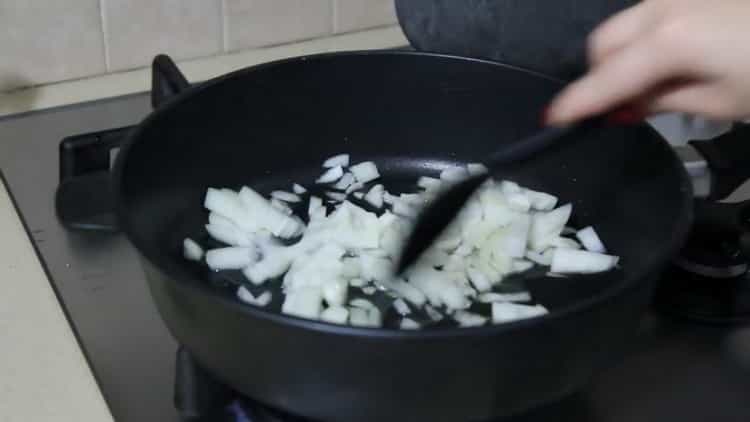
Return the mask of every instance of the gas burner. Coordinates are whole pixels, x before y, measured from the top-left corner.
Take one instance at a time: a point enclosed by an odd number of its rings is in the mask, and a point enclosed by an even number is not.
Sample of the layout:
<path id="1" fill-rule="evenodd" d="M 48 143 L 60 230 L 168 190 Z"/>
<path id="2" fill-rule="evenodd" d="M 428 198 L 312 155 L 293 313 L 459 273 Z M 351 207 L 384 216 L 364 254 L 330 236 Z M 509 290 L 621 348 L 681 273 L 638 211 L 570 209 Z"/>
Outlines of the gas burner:
<path id="1" fill-rule="evenodd" d="M 697 321 L 711 323 L 736 323 L 750 321 L 750 275 L 748 271 L 750 259 L 743 251 L 741 235 L 710 234 L 697 229 L 691 236 L 686 245 L 660 280 L 656 293 L 656 307 L 666 313 Z"/>

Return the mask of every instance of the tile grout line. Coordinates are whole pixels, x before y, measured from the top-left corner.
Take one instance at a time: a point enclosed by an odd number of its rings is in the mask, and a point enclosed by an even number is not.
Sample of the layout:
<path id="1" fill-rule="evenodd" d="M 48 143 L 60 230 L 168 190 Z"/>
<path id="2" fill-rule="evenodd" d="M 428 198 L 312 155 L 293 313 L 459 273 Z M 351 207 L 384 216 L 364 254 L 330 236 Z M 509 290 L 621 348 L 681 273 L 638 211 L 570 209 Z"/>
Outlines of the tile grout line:
<path id="1" fill-rule="evenodd" d="M 331 20 L 332 18 L 331 27 L 331 34 L 337 34 L 338 30 L 337 26 L 338 18 L 338 0 L 331 0 L 330 4 L 332 9 L 331 12 Z"/>
<path id="2" fill-rule="evenodd" d="M 108 38 L 107 35 L 107 22 L 104 3 L 105 0 L 98 0 L 99 7 L 102 37 L 103 40 L 104 58 L 106 72 L 111 72 L 111 64 Z"/>
<path id="3" fill-rule="evenodd" d="M 227 7 L 226 0 L 221 0 L 220 4 L 221 14 L 221 28 L 222 48 L 222 52 L 226 53 L 229 52 L 229 47 L 228 20 Z"/>

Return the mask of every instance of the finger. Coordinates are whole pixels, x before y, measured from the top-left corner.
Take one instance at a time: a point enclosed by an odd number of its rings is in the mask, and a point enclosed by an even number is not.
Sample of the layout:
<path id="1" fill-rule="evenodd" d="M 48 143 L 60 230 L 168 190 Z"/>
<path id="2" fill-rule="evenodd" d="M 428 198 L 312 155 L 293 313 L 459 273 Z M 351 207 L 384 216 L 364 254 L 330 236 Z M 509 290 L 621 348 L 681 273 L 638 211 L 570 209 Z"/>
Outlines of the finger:
<path id="1" fill-rule="evenodd" d="M 677 55 L 671 54 L 663 54 L 664 49 L 660 47 L 661 41 L 653 38 L 641 41 L 615 54 L 599 66 L 592 69 L 590 73 L 566 88 L 549 106 L 547 114 L 548 124 L 566 124 L 585 117 L 602 113 L 617 106 L 647 95 L 650 89 L 664 81 L 672 79 L 678 75 L 681 63 Z"/>
<path id="2" fill-rule="evenodd" d="M 718 83 L 706 82 L 693 82 L 682 84 L 660 94 L 648 102 L 647 106 L 649 111 L 653 113 L 670 112 L 680 112 L 699 115 L 715 119 L 733 119 L 743 117 L 737 113 L 737 107 L 734 107 L 730 99 L 732 96 L 727 94 Z"/>
<path id="3" fill-rule="evenodd" d="M 658 9 L 652 1 L 644 1 L 621 12 L 607 19 L 593 31 L 589 37 L 588 46 L 589 61 L 593 64 L 598 64 L 607 56 L 621 49 L 646 33 L 658 20 Z"/>

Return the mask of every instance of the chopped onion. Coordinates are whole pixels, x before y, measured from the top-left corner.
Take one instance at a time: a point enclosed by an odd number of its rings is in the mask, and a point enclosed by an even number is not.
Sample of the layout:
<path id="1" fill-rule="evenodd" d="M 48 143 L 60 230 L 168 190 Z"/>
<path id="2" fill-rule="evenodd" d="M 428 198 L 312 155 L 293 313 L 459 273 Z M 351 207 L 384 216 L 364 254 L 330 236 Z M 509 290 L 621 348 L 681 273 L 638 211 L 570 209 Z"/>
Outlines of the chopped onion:
<path id="1" fill-rule="evenodd" d="M 469 163 L 467 166 L 467 170 L 470 175 L 473 176 L 489 173 L 489 169 L 483 164 L 479 163 Z"/>
<path id="2" fill-rule="evenodd" d="M 530 318 L 547 314 L 548 310 L 541 305 L 525 305 L 508 302 L 492 302 L 492 319 L 495 324 Z"/>
<path id="3" fill-rule="evenodd" d="M 581 245 L 573 239 L 561 237 L 557 237 L 550 242 L 550 246 L 555 248 L 576 249 L 581 249 Z"/>
<path id="4" fill-rule="evenodd" d="M 322 166 L 325 168 L 346 167 L 349 163 L 349 154 L 339 154 L 329 158 L 325 160 Z"/>
<path id="5" fill-rule="evenodd" d="M 343 176 L 344 172 L 342 166 L 336 166 L 331 168 L 322 174 L 315 182 L 319 184 L 324 184 L 336 182 L 338 180 Z"/>
<path id="6" fill-rule="evenodd" d="M 523 189 L 522 192 L 528 199 L 530 203 L 532 209 L 538 211 L 549 211 L 553 209 L 557 204 L 558 199 L 554 196 L 543 192 L 539 192 L 527 189 Z"/>
<path id="7" fill-rule="evenodd" d="M 531 222 L 531 227 L 529 241 L 529 245 L 532 250 L 541 251 L 550 245 L 553 240 L 559 237 L 571 214 L 573 208 L 569 203 L 563 206 L 548 212 L 540 212 L 533 215 Z"/>
<path id="8" fill-rule="evenodd" d="M 282 201 L 287 202 L 296 203 L 301 201 L 301 198 L 296 194 L 280 190 L 276 190 L 271 193 L 271 197 Z"/>
<path id="9" fill-rule="evenodd" d="M 423 292 L 415 287 L 410 283 L 405 282 L 402 280 L 379 280 L 377 283 L 401 297 L 419 307 L 425 304 L 427 299 Z"/>
<path id="10" fill-rule="evenodd" d="M 460 327 L 469 327 L 482 326 L 487 322 L 488 318 L 484 317 L 484 316 L 466 311 L 456 311 L 452 316 L 454 320 L 458 323 Z"/>
<path id="11" fill-rule="evenodd" d="M 353 193 L 353 196 L 358 199 L 363 200 L 365 196 L 366 195 L 362 192 L 357 192 Z"/>
<path id="12" fill-rule="evenodd" d="M 542 253 L 540 253 L 530 250 L 526 252 L 526 258 L 535 263 L 545 266 L 550 266 L 552 262 L 552 256 L 554 252 L 554 248 L 551 248 Z"/>
<path id="13" fill-rule="evenodd" d="M 326 309 L 320 314 L 320 319 L 324 321 L 336 324 L 346 324 L 347 320 L 349 316 L 349 311 L 347 308 L 339 306 L 334 306 Z"/>
<path id="14" fill-rule="evenodd" d="M 588 274 L 607 271 L 615 267 L 618 261 L 618 257 L 589 251 L 560 248 L 556 248 L 552 256 L 551 272 L 563 274 L 570 273 Z"/>
<path id="15" fill-rule="evenodd" d="M 492 288 L 492 284 L 485 274 L 479 270 L 470 266 L 467 270 L 467 274 L 470 281 L 477 291 L 482 292 L 488 291 Z"/>
<path id="16" fill-rule="evenodd" d="M 407 304 L 403 299 L 398 298 L 393 302 L 393 306 L 397 313 L 398 313 L 403 316 L 403 315 L 407 315 L 411 313 L 411 310 Z"/>
<path id="17" fill-rule="evenodd" d="M 346 194 L 349 194 L 353 192 L 357 191 L 363 188 L 364 188 L 365 184 L 360 182 L 355 182 L 350 185 L 345 191 Z"/>
<path id="18" fill-rule="evenodd" d="M 337 183 L 333 185 L 334 188 L 339 190 L 346 191 L 355 181 L 354 175 L 351 173 L 347 172 L 339 179 Z"/>
<path id="19" fill-rule="evenodd" d="M 293 192 L 298 195 L 301 195 L 307 192 L 307 189 L 301 185 L 300 184 L 294 183 L 292 187 Z"/>
<path id="20" fill-rule="evenodd" d="M 340 306 L 346 304 L 348 281 L 341 279 L 333 279 L 323 283 L 322 294 L 324 299 L 328 306 Z"/>
<path id="21" fill-rule="evenodd" d="M 513 272 L 519 273 L 527 271 L 533 268 L 534 264 L 533 262 L 521 259 L 514 259 L 512 264 Z"/>
<path id="22" fill-rule="evenodd" d="M 586 250 L 593 252 L 602 253 L 607 253 L 603 243 L 600 239 L 594 228 L 591 225 L 585 228 L 580 230 L 576 234 L 576 236 Z"/>
<path id="23" fill-rule="evenodd" d="M 215 270 L 242 269 L 255 262 L 258 257 L 257 251 L 251 248 L 239 247 L 227 247 L 225 248 L 213 249 L 206 252 L 205 256 L 207 265 L 212 269 Z"/>
<path id="24" fill-rule="evenodd" d="M 271 206 L 280 211 L 290 216 L 293 212 L 293 210 L 284 202 L 275 198 L 270 201 Z"/>
<path id="25" fill-rule="evenodd" d="M 414 319 L 407 318 L 403 318 L 401 321 L 400 325 L 400 329 L 407 330 L 416 330 L 421 328 L 420 324 L 413 320 Z"/>
<path id="26" fill-rule="evenodd" d="M 374 162 L 368 161 L 351 166 L 349 169 L 354 176 L 356 180 L 361 183 L 366 183 L 370 181 L 374 180 L 380 177 L 379 172 Z"/>
<path id="27" fill-rule="evenodd" d="M 505 302 L 527 302 L 531 301 L 531 296 L 529 292 L 509 293 L 499 293 L 489 292 L 478 295 L 478 301 L 482 303 Z"/>
<path id="28" fill-rule="evenodd" d="M 384 187 L 381 183 L 373 186 L 365 196 L 364 199 L 366 201 L 374 207 L 380 209 L 383 205 L 383 201 Z"/>
<path id="29" fill-rule="evenodd" d="M 285 300 L 282 306 L 282 312 L 288 314 L 300 317 L 312 319 L 318 319 L 321 312 L 322 304 L 322 296 L 321 289 L 316 286 L 304 286 L 286 292 Z"/>
<path id="30" fill-rule="evenodd" d="M 262 307 L 266 306 L 272 300 L 272 295 L 269 291 L 265 291 L 255 298 L 252 293 L 243 286 L 240 286 L 237 291 L 237 295 L 239 299 L 246 303 Z"/>
<path id="31" fill-rule="evenodd" d="M 183 254 L 186 259 L 194 261 L 200 261 L 204 254 L 203 248 L 190 238 L 185 238 L 183 242 Z"/>
<path id="32" fill-rule="evenodd" d="M 243 269 L 243 275 L 255 285 L 259 285 L 270 279 L 279 277 L 285 273 L 290 267 L 292 260 L 288 253 L 268 253 L 260 261 L 248 266 Z"/>
<path id="33" fill-rule="evenodd" d="M 325 193 L 327 197 L 336 202 L 343 202 L 346 198 L 346 194 L 338 192 L 327 191 Z"/>
<path id="34" fill-rule="evenodd" d="M 204 202 L 204 207 L 213 212 L 229 220 L 234 224 L 246 231 L 253 232 L 259 228 L 254 219 L 248 217 L 248 213 L 243 203 L 236 193 L 212 188 L 208 188 Z"/>

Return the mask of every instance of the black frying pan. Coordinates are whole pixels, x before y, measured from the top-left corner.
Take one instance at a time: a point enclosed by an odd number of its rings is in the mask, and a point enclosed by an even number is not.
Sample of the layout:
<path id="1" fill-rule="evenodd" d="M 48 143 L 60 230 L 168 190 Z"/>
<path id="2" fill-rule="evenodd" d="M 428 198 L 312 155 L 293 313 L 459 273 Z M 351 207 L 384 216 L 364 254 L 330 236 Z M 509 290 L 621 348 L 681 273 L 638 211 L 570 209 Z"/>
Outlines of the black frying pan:
<path id="1" fill-rule="evenodd" d="M 482 421 L 504 416 L 565 396 L 583 385 L 591 375 L 619 357 L 651 295 L 654 279 L 680 246 L 690 227 L 692 204 L 691 184 L 682 165 L 666 142 L 647 126 L 607 130 L 579 139 L 535 160 L 534 164 L 497 174 L 531 187 L 557 193 L 565 201 L 574 202 L 574 225 L 594 225 L 609 248 L 623 258 L 621 270 L 597 275 L 559 279 L 541 275 L 522 281 L 552 313 L 541 318 L 478 328 L 437 327 L 416 332 L 339 326 L 279 314 L 280 292 L 266 310 L 239 303 L 224 281 L 209 276 L 202 265 L 184 261 L 180 241 L 188 236 L 205 241 L 203 196 L 207 187 L 251 185 L 263 192 L 288 187 L 292 181 L 311 183 L 319 174 L 322 159 L 346 151 L 356 160 L 375 160 L 391 190 L 411 186 L 419 175 L 434 175 L 447 166 L 480 160 L 502 143 L 517 140 L 538 128 L 539 111 L 562 86 L 558 80 L 489 61 L 412 52 L 351 52 L 294 58 L 243 69 L 191 88 L 165 55 L 154 60 L 154 95 L 156 110 L 132 131 L 118 157 L 112 184 L 120 226 L 140 253 L 153 298 L 171 333 L 208 371 L 233 388 L 265 404 L 298 415 L 322 421 Z M 58 209 L 64 222 L 76 226 L 64 209 L 75 179 L 58 191 Z"/>

